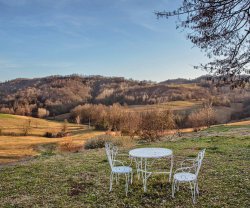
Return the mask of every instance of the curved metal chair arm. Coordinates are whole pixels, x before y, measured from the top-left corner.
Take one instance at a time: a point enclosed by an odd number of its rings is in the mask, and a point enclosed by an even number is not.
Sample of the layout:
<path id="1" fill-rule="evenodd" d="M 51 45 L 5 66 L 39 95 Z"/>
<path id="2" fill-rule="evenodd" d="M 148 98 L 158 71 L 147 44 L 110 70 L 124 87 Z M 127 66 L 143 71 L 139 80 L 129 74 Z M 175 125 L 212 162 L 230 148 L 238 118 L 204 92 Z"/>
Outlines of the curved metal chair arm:
<path id="1" fill-rule="evenodd" d="M 175 170 L 174 174 L 180 172 L 185 172 L 183 171 L 192 172 L 190 171 L 195 170 L 195 166 L 191 166 L 189 167 L 182 167 Z"/>
<path id="2" fill-rule="evenodd" d="M 195 163 L 196 158 L 192 158 L 194 159 L 185 159 L 185 160 L 181 162 L 181 168 L 186 166 L 183 165 L 186 163 L 190 164 L 191 163 L 193 167 L 194 165 L 194 161 Z"/>
<path id="3" fill-rule="evenodd" d="M 117 158 L 121 157 L 119 158 L 125 158 L 129 159 L 129 154 L 119 154 L 119 152 L 116 156 Z"/>
<path id="4" fill-rule="evenodd" d="M 134 159 L 130 157 L 129 154 L 124 154 L 126 153 L 122 154 L 118 154 L 117 153 L 116 158 L 124 158 L 121 160 L 125 160 L 125 157 L 128 161 L 125 161 L 123 163 L 128 165 L 125 165 L 131 167 L 133 162 L 132 160 Z M 130 161 L 129 163 L 129 159 Z"/>
<path id="5" fill-rule="evenodd" d="M 114 166 L 116 162 L 117 163 L 122 164 L 122 166 L 125 166 L 123 162 L 119 160 L 113 160 Z"/>
<path id="6" fill-rule="evenodd" d="M 129 154 L 124 154 L 126 153 L 119 154 L 118 152 L 118 156 L 127 156 L 128 158 Z"/>

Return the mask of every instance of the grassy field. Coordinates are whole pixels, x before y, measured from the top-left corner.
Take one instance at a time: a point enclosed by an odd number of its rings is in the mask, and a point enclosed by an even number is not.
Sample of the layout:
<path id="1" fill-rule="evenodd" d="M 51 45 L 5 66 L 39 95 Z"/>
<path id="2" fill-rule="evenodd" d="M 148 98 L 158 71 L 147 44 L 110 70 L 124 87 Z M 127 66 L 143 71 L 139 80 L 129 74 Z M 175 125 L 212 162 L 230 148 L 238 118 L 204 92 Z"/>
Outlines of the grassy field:
<path id="1" fill-rule="evenodd" d="M 226 126 L 227 130 L 222 131 L 225 126 L 218 126 L 196 133 L 192 133 L 192 136 L 184 134 L 181 138 L 169 140 L 167 139 L 154 143 L 149 144 L 145 143 L 137 143 L 134 147 L 143 147 L 147 146 L 158 147 L 166 147 L 174 150 L 175 160 L 174 170 L 179 161 L 187 157 L 194 157 L 200 149 L 207 148 L 206 154 L 199 179 L 200 191 L 200 196 L 197 204 L 193 206 L 191 201 L 191 197 L 188 186 L 181 186 L 180 190 L 177 194 L 175 199 L 171 199 L 171 184 L 167 182 L 166 178 L 159 176 L 150 177 L 148 185 L 148 192 L 144 193 L 142 187 L 142 182 L 135 177 L 134 183 L 129 188 L 128 197 L 125 197 L 124 184 L 121 180 L 119 185 L 114 185 L 114 191 L 109 193 L 108 189 L 109 179 L 109 166 L 105 154 L 104 149 L 83 151 L 78 153 L 62 154 L 44 154 L 39 156 L 34 160 L 12 166 L 4 166 L 0 171 L 0 201 L 1 207 L 100 207 L 215 207 L 250 207 L 249 196 L 250 185 L 249 181 L 250 143 L 250 136 L 241 134 L 248 127 L 236 125 L 237 126 Z M 234 136 L 223 136 L 223 132 L 228 133 L 232 130 L 232 134 L 238 130 L 238 134 Z M 128 152 L 129 149 L 122 149 L 121 152 Z M 166 165 L 166 161 L 161 161 L 162 165 Z M 222 133 L 217 136 L 217 132 Z"/>
<path id="2" fill-rule="evenodd" d="M 16 162 L 19 160 L 27 158 L 41 154 L 44 150 L 44 147 L 48 147 L 49 144 L 59 145 L 59 144 L 67 141 L 71 141 L 76 144 L 83 144 L 86 139 L 93 137 L 97 135 L 103 134 L 103 132 L 96 131 L 90 130 L 85 126 L 83 125 L 67 124 L 68 128 L 69 136 L 62 138 L 48 138 L 44 137 L 45 132 L 59 132 L 63 127 L 63 123 L 59 122 L 47 121 L 47 120 L 28 117 L 4 114 L 0 114 L 0 124 L 1 134 L 6 136 L 0 136 L 0 164 L 4 164 L 12 162 Z M 28 136 L 22 136 L 23 128 L 30 119 L 30 123 L 31 129 Z"/>
<path id="3" fill-rule="evenodd" d="M 49 144 L 50 145 L 58 146 L 63 143 L 69 141 L 75 144 L 79 145 L 83 145 L 86 140 L 90 138 L 105 133 L 98 131 L 88 130 L 87 126 L 83 125 L 68 124 L 68 131 L 70 134 L 70 136 L 62 138 L 48 138 L 44 137 L 45 132 L 58 132 L 63 128 L 63 123 L 28 117 L 4 114 L 0 114 L 0 127 L 2 135 L 7 134 L 7 136 L 0 136 L 0 165 L 15 162 L 24 159 L 39 155 L 46 151 L 46 148 L 50 148 Z M 216 132 L 223 132 L 224 136 L 227 130 L 228 129 L 232 129 L 232 127 L 238 127 L 243 126 L 245 127 L 250 126 L 250 121 L 243 121 L 241 122 L 233 123 L 212 128 L 208 130 L 210 135 L 215 135 Z M 30 120 L 31 129 L 28 136 L 18 136 L 19 134 L 22 135 L 23 127 Z M 194 136 L 192 134 L 193 128 L 180 130 L 185 133 L 191 132 L 189 136 L 190 137 Z M 227 136 L 230 135 L 238 135 L 238 130 L 227 132 Z M 202 132 L 203 136 L 207 136 L 207 133 Z M 245 130 L 243 131 L 247 134 L 250 133 Z M 170 131 L 170 133 L 174 133 L 176 131 Z M 179 101 L 177 105 L 181 105 Z"/>
<path id="4" fill-rule="evenodd" d="M 200 101 L 172 101 L 170 102 L 157 104 L 151 105 L 131 105 L 129 106 L 129 110 L 135 110 L 140 112 L 149 110 L 164 109 L 170 109 L 174 111 L 186 110 L 190 110 L 195 109 L 201 106 L 202 102 Z"/>

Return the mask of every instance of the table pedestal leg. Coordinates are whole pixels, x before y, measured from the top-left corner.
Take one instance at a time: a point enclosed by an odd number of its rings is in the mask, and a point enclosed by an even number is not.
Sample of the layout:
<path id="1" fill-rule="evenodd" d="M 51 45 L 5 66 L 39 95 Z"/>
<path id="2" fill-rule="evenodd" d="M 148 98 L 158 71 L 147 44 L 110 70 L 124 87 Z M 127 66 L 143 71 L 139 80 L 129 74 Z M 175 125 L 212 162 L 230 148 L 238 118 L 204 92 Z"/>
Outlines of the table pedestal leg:
<path id="1" fill-rule="evenodd" d="M 169 176 L 169 182 L 171 182 L 172 173 L 173 165 L 173 156 L 172 154 L 170 160 L 171 158 L 171 164 Z"/>
<path id="2" fill-rule="evenodd" d="M 143 182 L 144 192 L 148 191 L 147 190 L 147 159 L 145 159 L 144 162 L 144 167 L 143 178 Z"/>

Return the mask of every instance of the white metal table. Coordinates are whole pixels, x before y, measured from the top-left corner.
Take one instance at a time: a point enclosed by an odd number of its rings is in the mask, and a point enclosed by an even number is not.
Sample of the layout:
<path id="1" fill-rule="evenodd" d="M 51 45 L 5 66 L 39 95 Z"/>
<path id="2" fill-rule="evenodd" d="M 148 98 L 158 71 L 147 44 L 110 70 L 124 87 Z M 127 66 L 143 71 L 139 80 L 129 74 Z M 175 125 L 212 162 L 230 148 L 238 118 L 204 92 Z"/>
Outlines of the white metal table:
<path id="1" fill-rule="evenodd" d="M 140 177 L 140 174 L 142 174 L 143 184 L 144 191 L 146 192 L 147 188 L 147 180 L 153 173 L 164 174 L 169 174 L 169 181 L 171 181 L 172 172 L 173 164 L 173 151 L 169 149 L 165 148 L 138 148 L 129 151 L 129 155 L 135 162 L 137 170 L 138 178 Z M 147 168 L 149 165 L 149 159 L 153 159 L 151 165 L 156 161 L 154 160 L 159 159 L 161 158 L 170 158 L 171 163 L 170 168 L 170 170 L 158 172 L 154 171 L 148 171 Z"/>

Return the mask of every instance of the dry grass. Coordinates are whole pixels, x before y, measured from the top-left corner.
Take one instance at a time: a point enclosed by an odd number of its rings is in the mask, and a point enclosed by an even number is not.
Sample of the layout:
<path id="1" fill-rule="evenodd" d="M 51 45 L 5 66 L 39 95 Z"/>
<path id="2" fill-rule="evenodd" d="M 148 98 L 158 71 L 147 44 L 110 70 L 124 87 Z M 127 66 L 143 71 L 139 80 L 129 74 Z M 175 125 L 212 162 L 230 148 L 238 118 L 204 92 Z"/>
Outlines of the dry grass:
<path id="1" fill-rule="evenodd" d="M 58 132 L 62 130 L 63 124 L 64 123 L 59 122 L 55 122 L 42 119 L 34 118 L 30 117 L 13 115 L 5 114 L 0 114 L 0 127 L 2 130 L 2 134 L 22 134 L 24 125 L 27 125 L 27 122 L 30 121 L 30 125 L 31 129 L 29 132 L 30 135 L 35 136 L 42 136 L 47 132 Z M 70 124 L 68 125 L 69 131 L 70 133 L 74 134 L 75 131 L 86 129 L 86 127 L 84 126 L 78 126 L 74 124 Z"/>
<path id="2" fill-rule="evenodd" d="M 68 124 L 68 129 L 70 136 L 62 138 L 47 138 L 42 136 L 48 131 L 51 132 L 57 132 L 61 131 L 63 123 L 49 121 L 42 119 L 33 118 L 21 116 L 10 115 L 4 114 L 0 114 L 0 126 L 3 134 L 21 134 L 24 123 L 31 119 L 31 130 L 30 132 L 31 136 L 0 136 L 0 164 L 15 162 L 26 157 L 35 156 L 40 154 L 38 147 L 39 145 L 56 143 L 59 146 L 64 143 L 71 141 L 73 147 L 79 146 L 83 146 L 86 139 L 102 134 L 103 132 L 89 130 L 83 125 Z"/>
<path id="3" fill-rule="evenodd" d="M 195 84 L 191 83 L 187 84 L 170 84 L 171 87 L 174 87 L 179 88 L 180 86 L 188 89 L 201 89 L 201 87 Z"/>
<path id="4" fill-rule="evenodd" d="M 79 146 L 79 145 L 83 146 L 83 145 L 87 139 L 98 135 L 103 134 L 103 132 L 99 132 L 93 131 L 94 132 L 89 132 L 81 133 L 77 135 L 63 138 L 50 138 L 31 136 L 16 137 L 10 136 L 0 136 L 0 164 L 15 162 L 19 160 L 27 157 L 39 155 L 40 154 L 38 148 L 37 150 L 37 146 L 45 144 L 50 144 L 55 143 L 59 145 L 65 143 L 72 141 L 72 146 Z"/>
<path id="5" fill-rule="evenodd" d="M 243 121 L 235 122 L 227 124 L 225 125 L 232 126 L 240 126 L 244 125 L 242 126 L 246 125 L 250 125 L 250 120 L 246 120 L 248 121 Z"/>
<path id="6" fill-rule="evenodd" d="M 168 109 L 177 111 L 178 110 L 185 110 L 194 109 L 199 107 L 203 104 L 202 103 L 201 101 L 170 101 L 170 102 L 158 104 L 150 105 L 133 105 L 129 106 L 129 110 L 135 110 L 140 112 L 149 110 L 164 109 Z"/>
<path id="7" fill-rule="evenodd" d="M 76 149 L 83 145 L 87 139 L 92 138 L 105 133 L 103 132 L 90 130 L 86 129 L 86 126 L 82 125 L 69 124 L 69 131 L 71 135 L 67 137 L 61 138 L 50 138 L 42 137 L 46 131 L 53 131 L 57 132 L 61 130 L 63 124 L 58 122 L 54 122 L 45 120 L 21 116 L 8 115 L 4 114 L 0 114 L 0 127 L 4 133 L 18 133 L 22 131 L 23 125 L 29 119 L 31 119 L 31 132 L 32 136 L 0 136 L 0 164 L 15 162 L 19 160 L 27 157 L 39 155 L 41 153 L 37 147 L 40 145 L 56 143 L 59 147 L 64 144 L 64 147 L 68 142 L 73 147 L 67 149 Z M 128 138 L 126 139 L 119 139 L 119 137 L 116 139 L 123 143 L 122 146 L 132 146 L 134 141 Z M 242 121 L 229 124 L 226 124 L 229 126 L 250 125 L 250 121 Z M 194 131 L 190 128 L 188 129 L 181 129 L 180 132 L 185 133 Z M 171 130 L 173 131 L 166 132 L 166 134 L 175 134 L 177 130 Z"/>
<path id="8" fill-rule="evenodd" d="M 71 139 L 72 140 L 65 141 L 60 143 L 58 147 L 59 150 L 63 152 L 79 152 L 83 147 L 83 145 L 81 144 L 73 143 L 75 142 Z"/>

